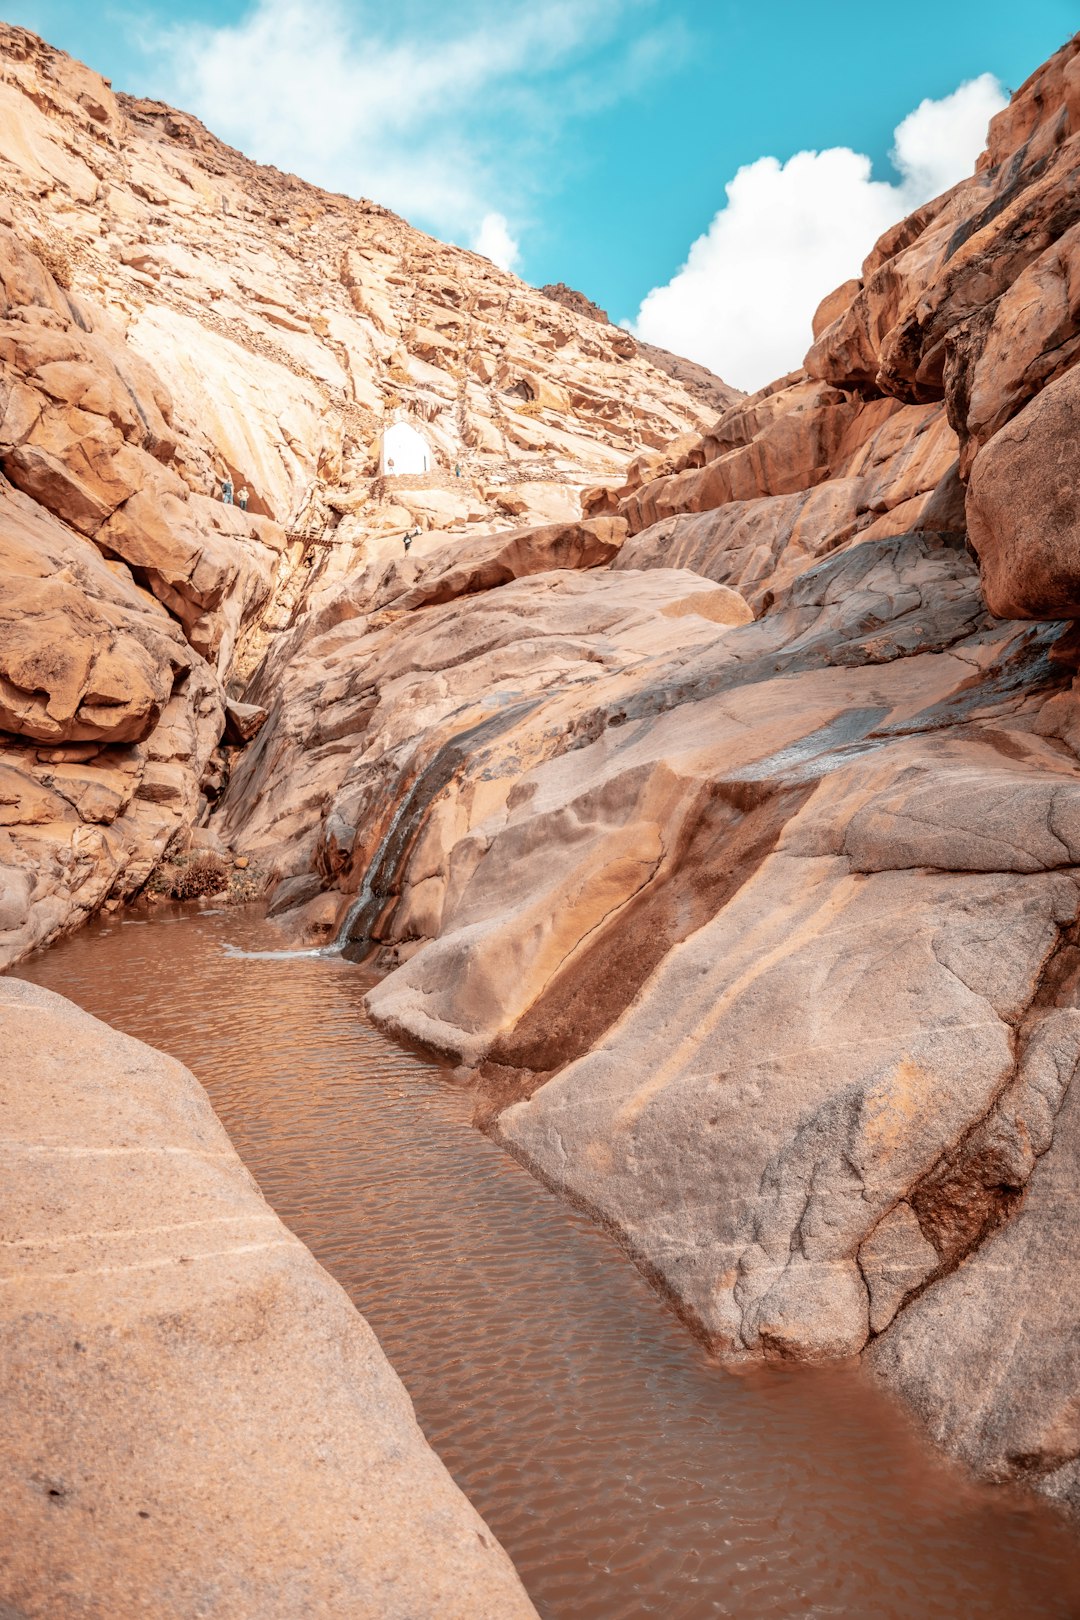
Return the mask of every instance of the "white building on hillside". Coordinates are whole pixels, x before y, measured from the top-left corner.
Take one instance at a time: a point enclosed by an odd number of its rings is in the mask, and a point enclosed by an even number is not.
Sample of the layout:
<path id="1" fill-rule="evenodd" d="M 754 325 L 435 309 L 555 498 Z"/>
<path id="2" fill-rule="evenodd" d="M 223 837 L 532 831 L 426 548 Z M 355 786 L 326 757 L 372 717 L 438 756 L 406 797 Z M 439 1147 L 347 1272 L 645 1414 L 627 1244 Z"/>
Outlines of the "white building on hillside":
<path id="1" fill-rule="evenodd" d="M 380 476 L 390 477 L 424 474 L 431 470 L 433 463 L 432 455 L 428 442 L 422 433 L 405 421 L 394 421 L 385 431 L 382 438 L 380 457 Z"/>

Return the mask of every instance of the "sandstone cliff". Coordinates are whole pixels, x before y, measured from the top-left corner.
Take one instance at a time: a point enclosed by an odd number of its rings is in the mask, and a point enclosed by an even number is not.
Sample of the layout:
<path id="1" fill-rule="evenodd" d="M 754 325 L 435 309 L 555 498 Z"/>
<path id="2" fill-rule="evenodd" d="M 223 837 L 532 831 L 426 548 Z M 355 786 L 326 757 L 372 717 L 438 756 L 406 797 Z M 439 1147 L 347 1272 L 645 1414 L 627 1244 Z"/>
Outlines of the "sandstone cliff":
<path id="1" fill-rule="evenodd" d="M 477 1085 L 481 1119 L 514 1154 L 605 1223 L 724 1354 L 811 1357 L 863 1353 L 974 1466 L 1080 1502 L 1079 1307 L 1059 1280 L 1078 1265 L 1076 1068 L 1080 1050 L 1080 712 L 1075 691 L 1080 512 L 1075 460 L 1080 45 L 1074 41 L 1035 74 L 994 122 L 976 175 L 885 234 L 855 280 L 824 301 L 804 368 L 719 412 L 703 403 L 713 385 L 642 352 L 585 306 L 532 292 L 473 257 L 437 247 L 387 214 L 252 167 L 179 113 L 125 100 L 19 31 L 5 33 L 7 392 L 0 448 L 22 609 L 5 621 L 3 683 L 10 954 L 136 887 L 168 839 L 196 815 L 226 696 L 244 692 L 269 718 L 233 770 L 206 832 L 275 875 L 273 907 L 297 937 L 378 948 L 391 971 L 369 999 L 381 1024 L 452 1054 Z M 431 433 L 445 481 L 388 498 L 372 463 L 376 424 L 401 408 Z M 212 503 L 213 477 L 226 469 L 254 491 L 247 515 Z M 420 521 L 425 537 L 404 557 L 395 536 Z"/>
<path id="2" fill-rule="evenodd" d="M 298 934 L 322 939 L 338 930 L 394 968 L 368 999 L 380 1024 L 451 1054 L 478 1083 L 480 1116 L 513 1154 L 607 1225 L 717 1347 L 729 1355 L 868 1355 L 947 1443 L 992 1477 L 1020 1476 L 1080 1503 L 1076 1291 L 1058 1286 L 1080 1263 L 1076 1208 L 1080 783 L 1075 631 L 1080 500 L 1074 465 L 1080 322 L 1073 288 L 1080 216 L 1080 44 L 1074 40 L 1033 77 L 994 122 L 976 175 L 885 235 L 854 281 L 824 301 L 806 366 L 587 495 L 582 531 L 498 537 L 368 570 L 282 637 L 252 687 L 271 719 L 235 771 L 215 824 L 283 876 L 274 904 Z"/>
<path id="3" fill-rule="evenodd" d="M 642 357 L 629 334 L 563 308 L 478 256 L 434 242 L 375 204 L 334 196 L 248 161 L 172 108 L 115 95 L 102 79 L 22 30 L 0 25 L 0 570 L 0 965 L 75 925 L 99 906 L 137 893 L 166 846 L 195 820 L 220 782 L 225 699 L 294 615 L 375 559 L 401 553 L 401 535 L 420 530 L 419 551 L 439 537 L 579 516 L 581 487 L 620 475 L 635 454 L 707 422 L 735 394 L 716 379 L 687 385 Z M 427 477 L 378 478 L 380 432 L 401 416 L 426 434 L 435 464 Z M 251 492 L 246 513 L 217 499 L 224 476 Z"/>

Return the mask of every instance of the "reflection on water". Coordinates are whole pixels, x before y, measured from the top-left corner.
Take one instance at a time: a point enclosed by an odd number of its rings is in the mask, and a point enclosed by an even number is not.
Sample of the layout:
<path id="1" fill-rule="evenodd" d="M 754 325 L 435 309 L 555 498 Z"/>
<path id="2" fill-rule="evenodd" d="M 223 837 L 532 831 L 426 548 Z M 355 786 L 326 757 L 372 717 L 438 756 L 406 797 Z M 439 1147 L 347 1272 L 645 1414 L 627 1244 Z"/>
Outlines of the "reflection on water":
<path id="1" fill-rule="evenodd" d="M 511 1554 L 544 1620 L 625 1620 L 842 1616 L 860 1620 L 990 1620 L 1080 1616 L 1080 1547 L 1074 1530 L 1043 1503 L 975 1486 L 929 1451 L 893 1407 L 853 1369 L 755 1369 L 735 1374 L 711 1363 L 607 1237 L 551 1195 L 470 1126 L 471 1102 L 436 1064 L 396 1048 L 365 1022 L 359 1003 L 370 978 L 337 956 L 226 955 L 224 944 L 272 952 L 274 930 L 241 912 L 163 913 L 146 926 L 131 918 L 97 924 L 17 970 L 186 1062 L 202 1080 L 240 1152 L 276 1209 L 344 1286 L 371 1323 L 408 1388 L 427 1436 Z"/>

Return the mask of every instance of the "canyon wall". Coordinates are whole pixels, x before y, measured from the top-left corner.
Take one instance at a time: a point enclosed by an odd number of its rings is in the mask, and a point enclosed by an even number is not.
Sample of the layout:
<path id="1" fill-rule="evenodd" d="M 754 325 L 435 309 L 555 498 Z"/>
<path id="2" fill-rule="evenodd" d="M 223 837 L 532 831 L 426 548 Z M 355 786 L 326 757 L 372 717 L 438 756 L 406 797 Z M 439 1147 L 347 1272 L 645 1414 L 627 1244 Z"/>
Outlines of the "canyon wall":
<path id="1" fill-rule="evenodd" d="M 1080 49 L 1074 40 L 1033 76 L 994 123 L 976 174 L 883 236 L 856 279 L 824 300 L 804 368 L 745 400 L 688 365 L 638 347 L 565 287 L 542 294 L 384 213 L 246 163 L 182 113 L 126 98 L 19 30 L 2 34 L 4 386 L 0 457 L 16 594 L 0 635 L 5 959 L 138 890 L 161 853 L 190 828 L 269 875 L 272 908 L 292 937 L 378 951 L 388 974 L 368 1000 L 379 1024 L 450 1054 L 476 1092 L 479 1121 L 541 1177 L 602 1220 L 715 1347 L 731 1357 L 865 1355 L 947 1444 L 993 1478 L 1019 1477 L 1080 1503 L 1076 1301 L 1059 1283 L 1080 1261 L 1076 1202 L 1080 817 L 1075 436 Z M 377 476 L 378 431 L 397 413 L 425 429 L 439 469 L 421 488 Z M 253 492 L 246 514 L 212 499 L 225 472 Z"/>
<path id="2" fill-rule="evenodd" d="M 402 553 L 402 535 L 414 533 L 416 554 L 448 537 L 580 517 L 580 490 L 707 422 L 737 394 L 704 372 L 679 382 L 671 358 L 643 359 L 630 335 L 535 291 L 478 256 L 431 240 L 376 204 L 335 196 L 242 158 L 183 112 L 114 94 L 104 80 L 22 30 L 0 25 L 0 704 L 0 966 L 141 890 L 165 850 L 183 838 L 223 783 L 226 710 L 264 650 L 308 607 L 370 563 Z M 399 418 L 426 434 L 433 464 L 427 477 L 380 478 L 381 432 Z M 218 499 L 225 476 L 250 493 L 246 511 Z M 259 722 L 246 715 L 229 729 L 234 743 Z"/>
<path id="3" fill-rule="evenodd" d="M 377 1023 L 448 1054 L 477 1089 L 479 1121 L 541 1177 L 602 1221 L 722 1354 L 813 1358 L 863 1353 L 947 1444 L 992 1478 L 1019 1477 L 1080 1503 L 1077 1301 L 1059 1282 L 1080 1264 L 1076 1206 L 1080 800 L 1076 555 L 1080 518 L 1072 398 L 1077 395 L 1080 55 L 1075 40 L 1034 76 L 993 123 L 976 175 L 887 233 L 853 281 L 824 301 L 806 366 L 585 495 L 582 525 L 491 537 L 368 568 L 278 641 L 251 688 L 271 718 L 236 768 L 214 825 L 281 875 L 273 906 L 297 938 L 346 937 L 392 969 L 367 1000 Z"/>

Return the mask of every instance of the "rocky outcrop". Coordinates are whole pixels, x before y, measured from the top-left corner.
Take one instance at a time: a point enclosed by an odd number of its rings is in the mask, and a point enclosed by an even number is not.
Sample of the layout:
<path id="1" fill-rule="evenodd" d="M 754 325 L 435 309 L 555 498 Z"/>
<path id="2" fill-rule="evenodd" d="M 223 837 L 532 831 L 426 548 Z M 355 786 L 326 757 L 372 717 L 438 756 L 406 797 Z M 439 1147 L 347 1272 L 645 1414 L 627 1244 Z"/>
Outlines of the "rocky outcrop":
<path id="1" fill-rule="evenodd" d="M 0 229 L 2 383 L 0 391 L 0 508 L 0 573 L 0 965 L 83 921 L 107 899 L 137 892 L 170 841 L 190 827 L 206 804 L 200 784 L 223 729 L 224 690 L 239 638 L 268 598 L 284 538 L 275 525 L 194 495 L 177 473 L 169 394 L 102 317 L 72 297 L 10 230 Z"/>
<path id="2" fill-rule="evenodd" d="M 1072 1007 L 1049 1022 L 1027 1064 L 1023 1085 L 1011 1087 L 972 1144 L 980 1173 L 973 1177 L 963 1163 L 929 1189 L 952 1225 L 969 1218 L 967 1186 L 985 1191 L 972 1212 L 978 1220 L 980 1202 L 992 1212 L 985 1240 L 958 1267 L 911 1301 L 891 1332 L 875 1343 L 870 1363 L 923 1416 L 935 1438 L 993 1480 L 1026 1480 L 1074 1509 L 1080 1509 L 1080 1420 L 1076 1392 L 1076 1364 L 1080 1325 L 1075 1292 L 1068 1284 L 1080 1262 L 1076 1200 L 1080 1161 L 1080 1088 L 1070 1082 L 1075 1068 L 1076 1010 Z"/>
<path id="3" fill-rule="evenodd" d="M 221 826 L 283 874 L 274 907 L 299 936 L 341 938 L 392 968 L 367 1003 L 384 1028 L 439 1048 L 472 1073 L 481 1120 L 513 1154 L 608 1226 L 718 1350 L 730 1356 L 820 1357 L 861 1353 L 981 1470 L 1077 1499 L 1076 1330 L 1070 1303 L 1049 1304 L 1047 1267 L 1076 1242 L 1072 1125 L 1078 1045 L 1075 960 L 1080 914 L 1080 749 L 1070 491 L 1072 307 L 1062 290 L 1047 317 L 1030 315 L 1031 283 L 1065 288 L 1075 186 L 1074 41 L 1029 82 L 993 126 L 977 176 L 885 235 L 855 281 L 824 302 L 805 369 L 726 409 L 710 430 L 640 456 L 584 500 L 592 519 L 623 520 L 627 535 L 605 567 L 507 575 L 484 549 L 456 570 L 450 548 L 328 597 L 263 666 L 250 694 L 270 715 L 224 798 Z"/>
<path id="4" fill-rule="evenodd" d="M 0 1601 L 11 1614 L 151 1615 L 186 1620 L 209 1603 L 217 1614 L 408 1619 L 504 1620 L 535 1615 L 507 1557 L 428 1447 L 407 1396 L 372 1334 L 347 1297 L 263 1201 L 193 1076 L 170 1058 L 115 1032 L 53 993 L 14 980 L 0 980 L 5 1206 L 0 1285 L 0 1389 L 5 1519 Z"/>
<path id="5" fill-rule="evenodd" d="M 178 448 L 165 416 L 172 414 L 171 398 L 151 370 L 132 353 L 105 317 L 61 289 L 42 263 L 7 229 L 0 240 L 2 411 L 0 415 L 0 467 L 6 479 L 62 523 L 91 540 L 105 556 L 118 559 L 176 615 L 194 649 L 227 674 L 239 628 L 269 597 L 276 554 L 285 538 L 273 524 L 193 493 L 174 467 Z"/>
<path id="6" fill-rule="evenodd" d="M 193 813 L 229 695 L 240 752 L 204 836 L 273 872 L 272 909 L 296 936 L 376 952 L 389 973 L 368 998 L 381 1025 L 449 1053 L 474 1079 L 481 1121 L 537 1174 L 597 1215 L 722 1354 L 813 1358 L 862 1352 L 974 1466 L 1077 1500 L 1076 1331 L 1070 1303 L 1047 1302 L 1049 1267 L 1076 1246 L 1073 1149 L 1080 921 L 1080 759 L 1073 431 L 1080 42 L 1053 57 L 994 122 L 976 175 L 884 235 L 855 279 L 823 301 L 804 367 L 751 397 L 703 402 L 712 384 L 642 349 L 562 287 L 535 294 L 476 257 L 440 248 L 383 211 L 254 167 L 169 108 L 122 99 L 18 30 L 3 33 L 10 262 L 4 353 L 11 370 L 0 453 L 25 532 L 25 603 L 2 632 L 12 876 L 0 909 L 19 951 L 136 882 L 148 855 Z M 418 483 L 375 477 L 376 428 L 396 411 L 425 426 L 439 465 Z M 253 491 L 246 517 L 208 501 L 223 470 Z M 43 650 L 58 614 L 73 627 L 61 660 Z M 110 852 L 78 864 L 97 836 Z M 34 546 L 64 565 L 37 568 Z"/>
<path id="7" fill-rule="evenodd" d="M 611 341 L 621 343 L 626 354 L 637 354 L 658 370 L 666 373 L 677 381 L 701 404 L 715 412 L 724 410 L 741 397 L 741 392 L 724 383 L 702 365 L 635 338 L 625 329 L 612 327 L 608 314 L 585 295 L 563 283 L 541 286 L 540 292 L 553 301 L 574 312 L 611 329 Z"/>
<path id="8" fill-rule="evenodd" d="M 72 292 L 106 310 L 134 356 L 152 365 L 173 399 L 173 425 L 191 486 L 213 494 L 213 476 L 226 470 L 251 490 L 251 507 L 288 527 L 313 514 L 317 533 L 329 527 L 350 573 L 374 536 L 415 527 L 511 526 L 499 502 L 524 489 L 524 506 L 513 517 L 544 521 L 543 486 L 573 489 L 619 472 L 637 448 L 657 448 L 689 428 L 706 426 L 716 406 L 639 357 L 630 334 L 554 302 L 478 255 L 434 241 L 374 203 L 332 195 L 275 170 L 261 168 L 215 139 L 194 118 L 157 103 L 114 95 L 102 80 L 23 30 L 5 27 L 0 35 L 0 188 L 11 223 L 62 269 Z M 386 488 L 376 475 L 379 435 L 396 410 L 427 435 L 440 474 L 425 490 Z M 416 497 L 426 492 L 447 497 L 430 518 Z M 103 116 L 87 114 L 88 96 Z"/>
<path id="9" fill-rule="evenodd" d="M 629 335 L 559 307 L 477 256 L 435 243 L 376 205 L 337 197 L 246 161 L 181 112 L 115 95 L 105 81 L 22 30 L 0 25 L 0 569 L 0 966 L 142 888 L 152 868 L 205 812 L 228 772 L 219 744 L 242 748 L 258 728 L 227 707 L 273 640 L 359 574 L 387 572 L 415 597 L 477 588 L 462 556 L 438 584 L 412 567 L 437 534 L 454 534 L 478 558 L 479 578 L 512 577 L 527 566 L 591 565 L 613 554 L 594 524 L 580 525 L 580 487 L 620 475 L 635 452 L 708 423 L 709 401 L 638 356 Z M 397 480 L 377 477 L 380 432 L 395 415 L 406 415 L 426 433 L 436 462 L 430 477 Z M 527 565 L 514 533 L 549 521 L 580 539 L 532 544 Z M 224 477 L 250 492 L 247 511 L 218 499 Z M 393 574 L 406 531 L 420 537 L 404 573 Z"/>
<path id="10" fill-rule="evenodd" d="M 467 540 L 451 548 L 442 547 L 389 563 L 376 578 L 366 575 L 335 600 L 335 612 L 348 601 L 362 601 L 368 610 L 407 611 L 472 595 L 527 576 L 562 569 L 586 569 L 610 562 L 617 554 L 627 529 L 623 520 L 602 517 L 586 521 L 484 535 Z"/>
<path id="11" fill-rule="evenodd" d="M 976 175 L 887 232 L 868 257 L 862 275 L 823 300 L 804 370 L 733 406 L 665 477 L 629 481 L 614 495 L 595 495 L 585 508 L 621 512 L 636 535 L 620 566 L 687 563 L 765 599 L 778 567 L 781 584 L 828 551 L 885 533 L 966 528 L 983 563 L 987 604 L 1002 616 L 1071 617 L 1076 612 L 1075 513 L 1058 457 L 1070 433 L 1070 371 L 1080 351 L 1074 288 L 1080 227 L 1075 178 L 1080 159 L 1080 54 L 1074 40 L 1028 81 L 993 123 Z"/>

